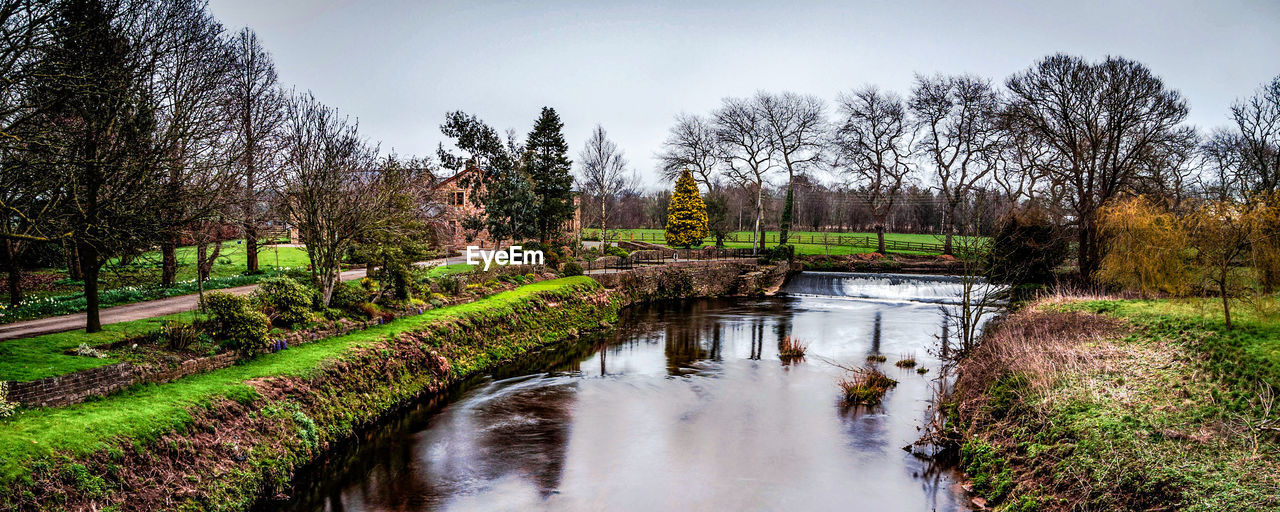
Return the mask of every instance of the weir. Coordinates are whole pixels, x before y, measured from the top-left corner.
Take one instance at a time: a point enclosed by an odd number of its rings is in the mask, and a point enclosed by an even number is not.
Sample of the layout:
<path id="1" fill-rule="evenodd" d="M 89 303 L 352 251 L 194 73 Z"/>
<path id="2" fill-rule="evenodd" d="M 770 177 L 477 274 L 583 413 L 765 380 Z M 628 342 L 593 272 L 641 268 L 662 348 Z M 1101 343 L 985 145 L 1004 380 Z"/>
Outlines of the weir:
<path id="1" fill-rule="evenodd" d="M 960 277 L 929 275 L 892 274 L 883 273 L 871 274 L 836 272 L 801 272 L 791 277 L 779 292 L 793 296 L 810 296 L 858 299 L 903 301 L 944 304 L 959 304 L 964 294 Z"/>

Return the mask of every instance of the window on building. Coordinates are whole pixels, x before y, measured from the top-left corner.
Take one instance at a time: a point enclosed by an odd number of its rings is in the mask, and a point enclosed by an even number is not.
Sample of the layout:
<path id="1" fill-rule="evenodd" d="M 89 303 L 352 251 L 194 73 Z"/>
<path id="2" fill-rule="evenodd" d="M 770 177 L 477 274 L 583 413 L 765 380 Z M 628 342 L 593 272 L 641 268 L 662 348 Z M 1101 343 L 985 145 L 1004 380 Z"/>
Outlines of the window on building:
<path id="1" fill-rule="evenodd" d="M 465 202 L 465 192 L 461 191 L 454 192 L 453 200 L 452 204 L 458 206 L 462 206 Z"/>

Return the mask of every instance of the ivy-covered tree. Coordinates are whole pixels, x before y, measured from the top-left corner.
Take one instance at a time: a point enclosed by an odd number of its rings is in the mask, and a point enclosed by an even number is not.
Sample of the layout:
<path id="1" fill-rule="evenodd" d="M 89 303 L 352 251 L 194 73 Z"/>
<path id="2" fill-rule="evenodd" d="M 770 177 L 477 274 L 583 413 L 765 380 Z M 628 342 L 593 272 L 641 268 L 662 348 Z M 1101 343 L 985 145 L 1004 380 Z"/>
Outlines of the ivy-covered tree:
<path id="1" fill-rule="evenodd" d="M 541 241 L 547 242 L 559 231 L 561 226 L 572 218 L 574 210 L 572 192 L 573 179 L 571 173 L 571 162 L 568 157 L 568 147 L 562 132 L 563 124 L 553 108 L 543 107 L 540 116 L 526 140 L 524 167 L 532 186 L 532 192 L 536 197 L 536 219 L 537 235 Z"/>
<path id="2" fill-rule="evenodd" d="M 690 247 L 701 244 L 708 234 L 707 229 L 708 220 L 706 206 L 698 190 L 697 183 L 689 170 L 685 169 L 678 179 L 668 207 L 668 216 L 665 228 L 665 236 L 668 244 L 675 247 Z"/>

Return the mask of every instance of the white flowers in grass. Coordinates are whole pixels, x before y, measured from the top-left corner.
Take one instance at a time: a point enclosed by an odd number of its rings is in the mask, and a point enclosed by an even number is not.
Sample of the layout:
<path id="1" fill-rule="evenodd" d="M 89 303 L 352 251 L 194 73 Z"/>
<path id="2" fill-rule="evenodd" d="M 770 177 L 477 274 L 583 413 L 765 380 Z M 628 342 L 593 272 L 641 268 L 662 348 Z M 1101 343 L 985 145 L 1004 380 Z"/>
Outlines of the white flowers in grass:
<path id="1" fill-rule="evenodd" d="M 11 416 L 16 409 L 18 404 L 8 401 L 9 385 L 8 381 L 0 381 L 0 418 Z"/>

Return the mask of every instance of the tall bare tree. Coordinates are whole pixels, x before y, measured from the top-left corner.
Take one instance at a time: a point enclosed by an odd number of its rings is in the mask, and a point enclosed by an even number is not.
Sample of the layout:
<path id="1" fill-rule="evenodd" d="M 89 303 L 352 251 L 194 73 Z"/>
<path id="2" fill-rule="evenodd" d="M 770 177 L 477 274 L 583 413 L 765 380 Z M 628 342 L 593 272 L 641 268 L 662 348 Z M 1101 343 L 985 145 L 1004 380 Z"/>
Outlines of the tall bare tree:
<path id="1" fill-rule="evenodd" d="M 764 250 L 765 239 L 762 235 L 762 224 L 764 208 L 763 199 L 765 186 L 770 176 L 776 168 L 776 148 L 771 142 L 771 134 L 768 122 L 750 100 L 737 98 L 724 98 L 721 107 L 714 112 L 715 132 L 723 153 L 728 168 L 723 172 L 727 178 L 754 194 L 755 202 L 753 228 L 753 250 Z"/>
<path id="2" fill-rule="evenodd" d="M 676 116 L 676 123 L 671 129 L 661 151 L 657 156 L 660 162 L 660 171 L 663 178 L 674 183 L 684 169 L 689 169 L 695 178 L 709 191 L 715 189 L 719 170 L 724 162 L 724 152 L 717 135 L 714 121 L 700 115 L 683 113 Z"/>
<path id="3" fill-rule="evenodd" d="M 376 151 L 359 136 L 357 124 L 321 103 L 309 94 L 292 96 L 287 104 L 282 144 L 285 152 L 284 173 L 279 190 L 280 205 L 286 218 L 296 227 L 312 264 L 312 274 L 320 288 L 324 303 L 328 304 L 339 281 L 341 257 L 357 240 L 377 227 L 381 217 L 386 191 L 379 187 L 374 167 Z"/>
<path id="4" fill-rule="evenodd" d="M 1250 195 L 1266 195 L 1280 191 L 1280 75 L 1264 85 L 1252 97 L 1236 102 L 1231 109 L 1232 118 L 1236 125 L 1240 158 L 1237 174 L 1245 192 Z"/>
<path id="5" fill-rule="evenodd" d="M 601 241 L 604 245 L 608 245 L 607 233 L 608 221 L 610 217 L 610 206 L 627 185 L 627 162 L 622 152 L 613 141 L 608 138 L 607 133 L 601 125 L 597 125 L 582 151 L 579 158 L 579 165 L 581 169 L 581 190 L 599 202 L 598 206 Z"/>
<path id="6" fill-rule="evenodd" d="M 230 127 L 224 106 L 229 90 L 233 60 L 230 47 L 223 35 L 223 26 L 208 12 L 203 1 L 161 0 L 153 4 L 148 43 L 151 72 L 150 95 L 157 100 L 156 116 L 157 120 L 156 143 L 166 175 L 163 196 L 166 201 L 164 221 L 166 233 L 160 244 L 162 257 L 162 285 L 174 285 L 178 269 L 176 250 L 183 238 L 206 239 L 211 225 L 225 222 L 234 177 L 231 172 Z M 197 267 L 197 277 L 204 275 Z"/>
<path id="7" fill-rule="evenodd" d="M 261 45 L 255 32 L 248 28 L 243 28 L 232 39 L 234 66 L 227 104 L 235 138 L 236 160 L 240 174 L 240 203 L 239 214 L 246 247 L 246 272 L 259 271 L 258 259 L 260 232 L 264 212 L 265 195 L 273 188 L 278 177 L 279 131 L 283 121 L 284 96 L 277 83 L 277 75 L 271 56 Z"/>
<path id="8" fill-rule="evenodd" d="M 1131 189 L 1138 181 L 1152 155 L 1168 145 L 1181 144 L 1195 135 L 1190 128 L 1181 126 L 1188 113 L 1186 102 L 1177 91 L 1167 88 L 1161 79 L 1140 63 L 1119 57 L 1109 57 L 1099 63 L 1090 63 L 1079 57 L 1057 54 L 1046 58 L 1008 80 L 1007 85 L 1012 97 L 1009 113 L 1020 128 L 1030 132 L 1052 152 L 1045 169 L 1053 187 L 1059 190 L 1067 208 L 1073 216 L 1078 239 L 1077 260 L 1082 279 L 1091 283 L 1100 261 L 1103 249 L 1097 224 L 1098 210 L 1111 199 Z"/>
<path id="9" fill-rule="evenodd" d="M 956 230 L 957 214 L 961 203 L 986 179 L 992 174 L 1000 162 L 1004 133 L 999 129 L 997 118 L 999 103 L 996 92 L 987 80 L 968 75 L 948 76 L 937 75 L 927 76 L 917 75 L 912 94 L 908 102 L 915 127 L 921 134 L 917 147 L 934 171 L 935 185 L 944 202 L 944 254 L 953 255 L 953 236 Z"/>
<path id="10" fill-rule="evenodd" d="M 870 209 L 874 218 L 880 254 L 885 252 L 885 226 L 902 189 L 913 169 L 911 164 L 914 133 L 907 121 L 906 110 L 902 99 L 895 94 L 882 91 L 872 85 L 839 97 L 841 119 L 835 135 L 835 146 L 837 153 L 837 169 L 859 185 L 858 196 Z"/>
<path id="11" fill-rule="evenodd" d="M 803 172 L 821 161 L 830 136 L 825 116 L 825 104 L 816 96 L 785 92 L 776 94 L 760 91 L 754 98 L 755 106 L 768 125 L 770 142 L 774 153 L 788 173 L 786 192 L 779 228 L 779 244 L 786 244 L 791 227 L 794 208 L 794 186 L 797 173 Z"/>

